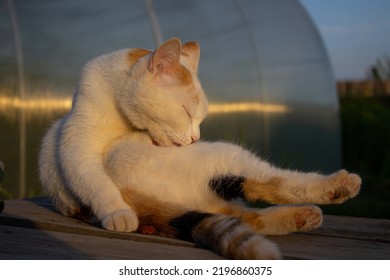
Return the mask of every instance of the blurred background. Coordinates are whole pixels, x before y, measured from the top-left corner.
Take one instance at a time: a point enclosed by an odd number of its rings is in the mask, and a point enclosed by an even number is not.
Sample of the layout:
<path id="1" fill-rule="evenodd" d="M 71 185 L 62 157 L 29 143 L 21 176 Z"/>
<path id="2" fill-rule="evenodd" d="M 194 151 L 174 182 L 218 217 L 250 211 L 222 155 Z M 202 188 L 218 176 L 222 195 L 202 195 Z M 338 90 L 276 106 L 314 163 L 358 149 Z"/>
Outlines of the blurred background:
<path id="1" fill-rule="evenodd" d="M 357 54 L 365 64 L 358 66 L 352 54 L 355 47 L 352 43 L 340 57 L 337 51 L 340 42 L 347 42 L 354 36 L 348 37 L 350 23 L 341 16 L 357 9 L 368 11 L 362 4 L 366 3 L 389 5 L 382 1 L 260 0 L 100 0 L 0 0 L 0 159 L 5 164 L 5 177 L 0 192 L 0 199 L 13 199 L 42 195 L 39 181 L 37 160 L 41 139 L 51 123 L 68 111 L 81 69 L 88 60 L 102 54 L 124 48 L 138 47 L 154 49 L 163 41 L 172 37 L 179 37 L 183 42 L 197 40 L 202 48 L 199 75 L 210 102 L 209 115 L 201 127 L 202 139 L 231 141 L 249 149 L 277 166 L 305 171 L 333 172 L 342 167 L 361 174 L 364 181 L 362 194 L 344 205 L 323 208 L 325 213 L 383 218 L 390 218 L 390 82 L 389 41 L 383 42 L 385 49 L 373 48 L 370 55 Z M 366 26 L 367 33 L 376 27 L 384 27 L 379 22 Z M 381 36 L 390 30 L 387 22 Z M 327 23 L 341 23 L 341 28 Z M 331 57 L 327 56 L 330 43 Z M 377 4 L 378 11 L 385 10 Z"/>

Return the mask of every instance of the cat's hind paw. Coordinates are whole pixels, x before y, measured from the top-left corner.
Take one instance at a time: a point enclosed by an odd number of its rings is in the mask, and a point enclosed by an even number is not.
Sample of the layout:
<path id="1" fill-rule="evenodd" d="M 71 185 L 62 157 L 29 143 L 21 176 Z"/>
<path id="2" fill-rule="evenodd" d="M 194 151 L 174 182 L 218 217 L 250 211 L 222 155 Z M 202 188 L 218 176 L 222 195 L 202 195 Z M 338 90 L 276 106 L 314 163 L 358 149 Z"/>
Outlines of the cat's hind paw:
<path id="1" fill-rule="evenodd" d="M 342 203 L 348 199 L 355 197 L 359 193 L 361 184 L 361 179 L 358 175 L 349 173 L 345 170 L 342 170 L 332 175 L 332 179 L 335 183 L 335 188 L 327 192 L 327 195 L 331 203 L 335 203 L 337 204 Z"/>
<path id="2" fill-rule="evenodd" d="M 139 223 L 138 217 L 137 216 L 135 212 L 131 209 L 121 209 L 107 215 L 101 220 L 102 227 L 108 230 L 122 232 L 133 232 L 137 230 Z"/>
<path id="3" fill-rule="evenodd" d="M 285 235 L 294 232 L 303 232 L 311 230 L 318 227 L 322 224 L 322 212 L 320 208 L 314 205 L 294 206 L 286 205 L 288 206 L 276 206 L 263 209 L 256 213 L 251 212 L 247 214 L 244 221 L 250 225 L 257 233 L 264 235 Z"/>
<path id="4" fill-rule="evenodd" d="M 322 224 L 322 213 L 321 209 L 315 206 L 303 206 L 301 207 L 297 207 L 297 211 L 294 215 L 294 220 L 296 228 L 296 231 L 301 232 L 303 232 L 311 230 L 318 227 Z"/>

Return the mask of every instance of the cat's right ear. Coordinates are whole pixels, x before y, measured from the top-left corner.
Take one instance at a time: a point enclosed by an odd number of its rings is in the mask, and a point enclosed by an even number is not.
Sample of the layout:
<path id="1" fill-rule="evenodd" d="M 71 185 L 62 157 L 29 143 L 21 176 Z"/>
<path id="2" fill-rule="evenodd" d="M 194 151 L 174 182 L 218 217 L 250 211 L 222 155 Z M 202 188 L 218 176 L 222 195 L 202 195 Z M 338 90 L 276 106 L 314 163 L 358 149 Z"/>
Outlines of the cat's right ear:
<path id="1" fill-rule="evenodd" d="M 182 54 L 188 57 L 191 68 L 197 73 L 199 61 L 200 55 L 200 49 L 199 44 L 195 41 L 190 41 L 192 42 L 188 42 L 182 45 Z"/>
<path id="2" fill-rule="evenodd" d="M 149 70 L 154 73 L 158 73 L 159 72 L 164 73 L 168 73 L 172 70 L 176 69 L 180 65 L 181 43 L 178 38 L 173 38 L 168 40 L 161 45 L 154 53 L 150 61 Z"/>

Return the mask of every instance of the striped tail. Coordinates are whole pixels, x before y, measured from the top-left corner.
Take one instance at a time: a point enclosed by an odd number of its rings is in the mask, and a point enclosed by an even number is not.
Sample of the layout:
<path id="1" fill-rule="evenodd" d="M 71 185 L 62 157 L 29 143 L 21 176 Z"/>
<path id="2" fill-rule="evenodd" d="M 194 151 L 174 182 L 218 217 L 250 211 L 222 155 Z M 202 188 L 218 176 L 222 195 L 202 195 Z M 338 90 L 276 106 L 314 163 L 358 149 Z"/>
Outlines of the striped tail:
<path id="1" fill-rule="evenodd" d="M 237 218 L 228 216 L 197 212 L 198 211 L 191 211 L 179 216 L 171 219 L 169 223 L 172 227 L 176 229 L 177 235 L 176 237 L 182 239 L 194 242 L 200 245 L 210 249 L 223 256 L 230 259 L 280 259 L 281 256 L 276 245 L 263 237 L 257 234 L 244 224 Z"/>

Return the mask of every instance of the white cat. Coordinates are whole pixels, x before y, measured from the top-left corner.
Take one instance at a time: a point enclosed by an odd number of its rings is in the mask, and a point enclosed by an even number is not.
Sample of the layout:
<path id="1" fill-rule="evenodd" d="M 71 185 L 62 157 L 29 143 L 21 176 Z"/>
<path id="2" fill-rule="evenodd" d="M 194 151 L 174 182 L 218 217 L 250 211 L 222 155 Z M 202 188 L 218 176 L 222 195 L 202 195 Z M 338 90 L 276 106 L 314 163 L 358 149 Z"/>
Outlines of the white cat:
<path id="1" fill-rule="evenodd" d="M 195 41 L 184 44 L 175 38 L 165 42 L 154 52 L 143 49 L 127 49 L 101 56 L 89 62 L 83 70 L 70 113 L 55 123 L 44 138 L 40 156 L 40 177 L 45 190 L 58 210 L 65 215 L 78 217 L 86 207 L 90 209 L 105 229 L 126 232 L 138 231 L 183 239 L 199 243 L 228 258 L 248 259 L 253 258 L 272 259 L 281 257 L 278 247 L 261 235 L 277 235 L 310 230 L 319 226 L 322 221 L 321 209 L 313 205 L 293 206 L 275 206 L 261 210 L 244 208 L 240 200 L 261 200 L 276 204 L 316 204 L 339 203 L 357 195 L 360 189 L 361 179 L 356 175 L 343 170 L 329 176 L 278 169 L 238 146 L 221 142 L 211 143 L 198 141 L 200 137 L 199 125 L 207 114 L 207 100 L 197 76 L 200 47 Z"/>

